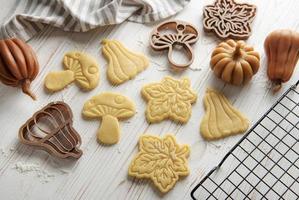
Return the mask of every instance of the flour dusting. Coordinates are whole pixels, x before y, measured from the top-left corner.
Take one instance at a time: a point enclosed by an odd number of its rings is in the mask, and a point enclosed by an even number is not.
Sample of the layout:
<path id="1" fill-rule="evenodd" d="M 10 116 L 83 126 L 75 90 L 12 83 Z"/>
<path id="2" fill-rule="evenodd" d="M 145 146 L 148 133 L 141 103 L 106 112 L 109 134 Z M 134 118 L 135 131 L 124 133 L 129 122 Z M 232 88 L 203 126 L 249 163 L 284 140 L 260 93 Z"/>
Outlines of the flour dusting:
<path id="1" fill-rule="evenodd" d="M 47 183 L 48 182 L 52 179 L 50 178 L 54 178 L 55 176 L 54 174 L 50 174 L 50 173 L 43 169 L 42 169 L 40 165 L 36 163 L 29 163 L 17 162 L 13 168 L 17 170 L 19 173 L 23 174 L 32 172 L 36 174 L 36 176 L 40 178 L 43 183 Z"/>
<path id="2" fill-rule="evenodd" d="M 5 157 L 9 156 L 8 155 L 6 151 L 5 152 L 4 148 L 1 147 L 0 150 L 0 154 Z"/>

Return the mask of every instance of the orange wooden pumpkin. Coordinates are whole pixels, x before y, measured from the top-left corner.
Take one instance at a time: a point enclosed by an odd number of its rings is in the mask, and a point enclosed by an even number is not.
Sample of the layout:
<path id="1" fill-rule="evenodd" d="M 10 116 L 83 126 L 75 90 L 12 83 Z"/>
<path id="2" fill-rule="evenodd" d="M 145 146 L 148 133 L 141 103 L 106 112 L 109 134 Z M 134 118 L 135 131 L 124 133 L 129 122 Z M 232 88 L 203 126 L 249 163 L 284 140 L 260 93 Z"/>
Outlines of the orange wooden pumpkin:
<path id="1" fill-rule="evenodd" d="M 267 57 L 268 63 L 267 74 L 269 78 L 275 85 L 273 89 L 274 92 L 278 91 L 281 87 L 282 83 L 286 82 L 290 79 L 292 75 L 299 57 L 299 33 L 291 30 L 276 30 L 269 34 L 266 39 L 264 45 Z"/>
<path id="2" fill-rule="evenodd" d="M 250 81 L 253 75 L 257 73 L 260 65 L 260 57 L 258 52 L 254 51 L 253 47 L 249 46 L 243 41 L 235 41 L 231 39 L 224 42 L 221 42 L 215 49 L 212 54 L 210 64 L 213 71 L 216 76 L 224 81 L 224 82 L 235 85 L 240 85 L 245 84 Z"/>
<path id="3" fill-rule="evenodd" d="M 8 85 L 14 87 L 21 85 L 23 92 L 31 97 L 35 100 L 36 98 L 34 94 L 30 90 L 30 85 L 37 75 L 39 71 L 39 64 L 37 59 L 35 53 L 30 46 L 21 40 L 16 38 L 12 38 L 10 39 L 0 40 L 0 80 L 3 84 Z"/>

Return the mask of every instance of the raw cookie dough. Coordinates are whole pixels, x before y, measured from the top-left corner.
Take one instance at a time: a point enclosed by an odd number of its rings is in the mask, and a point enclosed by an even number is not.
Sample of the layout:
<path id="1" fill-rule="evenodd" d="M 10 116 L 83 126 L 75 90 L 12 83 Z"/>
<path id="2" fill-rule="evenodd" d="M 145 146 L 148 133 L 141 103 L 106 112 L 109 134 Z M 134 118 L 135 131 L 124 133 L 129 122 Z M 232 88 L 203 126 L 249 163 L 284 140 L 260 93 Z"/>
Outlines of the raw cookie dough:
<path id="1" fill-rule="evenodd" d="M 65 54 L 63 61 L 65 71 L 51 72 L 46 76 L 45 81 L 45 87 L 51 92 L 55 92 L 61 90 L 71 83 L 75 81 L 79 87 L 85 90 L 91 90 L 95 88 L 98 84 L 99 80 L 99 67 L 96 60 L 91 56 L 81 52 L 73 51 Z"/>
<path id="2" fill-rule="evenodd" d="M 129 170 L 129 175 L 134 177 L 141 178 L 147 178 L 151 179 L 157 188 L 163 193 L 165 193 L 172 189 L 179 178 L 179 176 L 187 176 L 189 173 L 187 158 L 189 158 L 190 150 L 188 145 L 178 145 L 176 142 L 175 137 L 171 135 L 167 135 L 163 138 L 158 137 L 150 135 L 145 135 L 140 137 L 139 142 L 139 152 L 133 160 L 130 165 Z"/>
<path id="3" fill-rule="evenodd" d="M 200 129 L 201 134 L 205 139 L 209 140 L 213 140 L 218 139 L 237 134 L 245 132 L 248 128 L 249 124 L 248 120 L 238 110 L 233 107 L 224 95 L 215 90 L 207 88 L 204 100 L 204 104 L 206 113 L 201 122 Z"/>
<path id="4" fill-rule="evenodd" d="M 123 44 L 116 40 L 112 40 L 104 39 L 102 42 L 103 46 L 102 51 L 104 56 L 105 56 L 109 63 L 108 64 L 107 74 L 109 81 L 113 84 L 118 85 L 133 78 L 139 73 L 144 70 L 148 67 L 149 63 L 148 59 L 143 55 L 135 53 L 129 50 L 125 47 L 124 48 Z"/>
<path id="5" fill-rule="evenodd" d="M 161 83 L 155 83 L 149 84 L 143 87 L 141 93 L 144 98 L 148 101 L 146 112 L 146 117 L 148 122 L 151 123 L 159 122 L 165 119 L 170 119 L 174 121 L 182 123 L 186 123 L 189 119 L 191 115 L 191 104 L 196 103 L 197 96 L 195 92 L 190 89 L 190 80 L 187 78 L 182 78 L 180 81 L 168 76 L 163 79 Z"/>
<path id="6" fill-rule="evenodd" d="M 134 103 L 124 96 L 120 94 L 108 92 L 105 92 L 93 97 L 84 104 L 83 111 L 83 116 L 90 118 L 102 118 L 101 126 L 98 130 L 97 135 L 98 141 L 104 144 L 114 144 L 118 142 L 120 137 L 120 129 L 118 120 L 120 120 L 132 117 L 136 113 Z"/>

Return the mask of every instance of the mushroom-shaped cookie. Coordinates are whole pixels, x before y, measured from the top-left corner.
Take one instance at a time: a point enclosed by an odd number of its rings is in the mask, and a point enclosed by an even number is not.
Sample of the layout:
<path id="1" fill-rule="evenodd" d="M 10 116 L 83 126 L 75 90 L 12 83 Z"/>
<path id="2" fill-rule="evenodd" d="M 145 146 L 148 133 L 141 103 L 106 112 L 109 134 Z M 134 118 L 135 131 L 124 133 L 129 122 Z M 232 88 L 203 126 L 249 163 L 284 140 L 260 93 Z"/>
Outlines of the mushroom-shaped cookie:
<path id="1" fill-rule="evenodd" d="M 89 55 L 80 52 L 75 51 L 69 52 L 64 55 L 63 63 L 64 65 L 65 71 L 51 72 L 46 76 L 45 81 L 45 86 L 49 91 L 54 92 L 61 90 L 71 83 L 75 81 L 79 87 L 85 90 L 91 90 L 95 88 L 98 84 L 99 80 L 99 69 L 97 62 L 94 58 Z"/>
<path id="2" fill-rule="evenodd" d="M 120 129 L 118 120 L 120 120 L 132 117 L 135 113 L 135 108 L 134 103 L 124 96 L 120 94 L 108 92 L 105 92 L 93 97 L 84 104 L 83 111 L 83 116 L 90 118 L 102 118 L 102 122 L 101 126 L 98 130 L 97 135 L 98 141 L 105 144 L 114 144 L 119 141 L 120 133 Z"/>

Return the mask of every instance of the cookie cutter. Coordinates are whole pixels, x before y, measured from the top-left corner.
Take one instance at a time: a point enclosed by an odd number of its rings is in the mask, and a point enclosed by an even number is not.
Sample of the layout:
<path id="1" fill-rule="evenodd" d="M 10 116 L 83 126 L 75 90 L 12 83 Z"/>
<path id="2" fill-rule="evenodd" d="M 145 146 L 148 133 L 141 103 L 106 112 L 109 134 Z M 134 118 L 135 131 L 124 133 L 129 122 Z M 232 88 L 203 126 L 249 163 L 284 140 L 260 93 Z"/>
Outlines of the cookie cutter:
<path id="1" fill-rule="evenodd" d="M 191 44 L 195 43 L 198 39 L 199 35 L 199 31 L 192 24 L 182 21 L 174 20 L 176 21 L 167 21 L 160 24 L 152 31 L 150 38 L 150 44 L 153 49 L 157 51 L 162 51 L 168 49 L 168 60 L 174 70 L 179 70 L 177 71 L 183 70 L 189 67 L 193 63 L 194 57 L 193 48 L 192 50 Z M 187 63 L 181 64 L 176 63 L 172 58 L 172 52 L 175 45 L 179 45 L 183 47 L 187 53 L 188 61 Z M 172 31 L 176 33 L 167 33 L 163 34 L 162 31 Z"/>
<path id="2" fill-rule="evenodd" d="M 81 157 L 83 151 L 78 148 L 81 144 L 81 138 L 77 131 L 72 127 L 73 121 L 72 122 L 73 116 L 72 112 L 70 108 L 66 103 L 62 102 L 52 102 L 44 107 L 44 108 L 38 111 L 20 128 L 19 133 L 19 138 L 21 143 L 33 146 L 46 151 L 51 154 L 57 157 L 62 158 L 72 157 L 77 159 Z"/>

